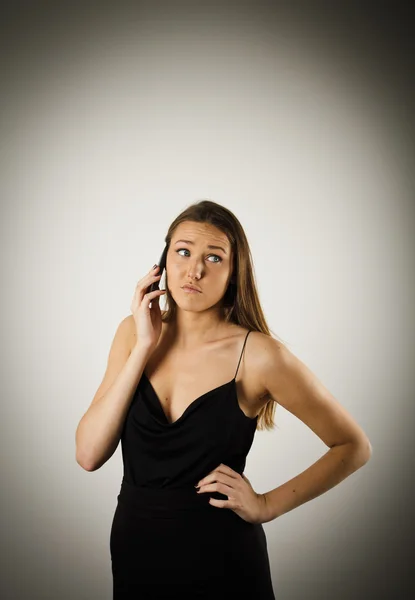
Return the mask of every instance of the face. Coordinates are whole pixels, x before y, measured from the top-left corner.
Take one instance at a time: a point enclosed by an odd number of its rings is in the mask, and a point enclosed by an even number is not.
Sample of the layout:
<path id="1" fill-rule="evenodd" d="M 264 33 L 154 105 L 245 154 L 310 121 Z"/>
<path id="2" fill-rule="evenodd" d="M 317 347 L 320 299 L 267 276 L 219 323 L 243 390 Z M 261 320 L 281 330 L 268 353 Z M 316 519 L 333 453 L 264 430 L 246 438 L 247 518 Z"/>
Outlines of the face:
<path id="1" fill-rule="evenodd" d="M 180 224 L 174 232 L 167 255 L 166 264 L 169 291 L 179 307 L 199 311 L 210 307 L 218 303 L 225 293 L 232 273 L 232 255 L 230 243 L 226 235 L 219 229 L 209 224 L 187 221 Z M 183 290 L 184 284 L 191 284 L 198 288 L 200 292 L 190 293 Z"/>

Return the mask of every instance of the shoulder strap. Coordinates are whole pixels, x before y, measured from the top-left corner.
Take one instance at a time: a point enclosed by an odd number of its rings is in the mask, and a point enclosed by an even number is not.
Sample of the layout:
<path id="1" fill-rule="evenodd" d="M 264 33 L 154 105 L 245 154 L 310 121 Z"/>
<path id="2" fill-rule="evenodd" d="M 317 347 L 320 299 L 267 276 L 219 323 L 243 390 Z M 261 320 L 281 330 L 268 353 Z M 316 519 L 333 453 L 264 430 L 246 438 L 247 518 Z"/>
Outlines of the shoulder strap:
<path id="1" fill-rule="evenodd" d="M 248 331 L 248 332 L 245 338 L 243 346 L 240 357 L 237 368 L 234 378 L 235 380 L 237 375 L 237 374 L 242 357 L 246 342 L 248 336 L 251 331 Z"/>

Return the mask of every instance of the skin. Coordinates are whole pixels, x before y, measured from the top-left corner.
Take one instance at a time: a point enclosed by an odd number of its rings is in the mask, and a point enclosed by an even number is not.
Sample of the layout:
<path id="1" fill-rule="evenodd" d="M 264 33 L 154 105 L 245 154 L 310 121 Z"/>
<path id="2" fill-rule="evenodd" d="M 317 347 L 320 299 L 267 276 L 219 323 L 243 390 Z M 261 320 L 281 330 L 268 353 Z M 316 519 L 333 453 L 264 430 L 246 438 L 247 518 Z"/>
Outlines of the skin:
<path id="1" fill-rule="evenodd" d="M 221 309 L 221 301 L 225 293 L 232 275 L 232 255 L 230 243 L 226 235 L 217 228 L 209 224 L 187 221 L 179 225 L 174 234 L 167 254 L 166 265 L 169 291 L 177 304 L 177 319 L 170 332 L 174 336 L 176 348 L 186 351 L 196 350 L 206 343 L 219 337 L 221 331 L 229 326 L 223 321 Z M 203 291 L 197 294 L 187 294 L 180 287 L 187 283 L 193 284 Z M 209 249 L 208 245 L 220 246 L 225 250 Z M 179 241 L 180 240 L 191 240 L 192 244 Z"/>

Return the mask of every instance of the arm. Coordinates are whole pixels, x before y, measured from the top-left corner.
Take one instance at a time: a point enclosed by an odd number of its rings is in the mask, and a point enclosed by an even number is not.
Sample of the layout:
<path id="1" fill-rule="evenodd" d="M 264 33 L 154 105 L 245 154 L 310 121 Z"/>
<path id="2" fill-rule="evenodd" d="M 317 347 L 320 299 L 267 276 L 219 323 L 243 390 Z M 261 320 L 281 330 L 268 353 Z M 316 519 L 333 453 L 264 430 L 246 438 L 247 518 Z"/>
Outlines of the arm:
<path id="1" fill-rule="evenodd" d="M 365 464 L 369 460 L 372 453 L 372 447 L 365 433 L 347 411 L 343 408 L 306 365 L 275 339 L 265 335 L 262 339 L 260 372 L 264 386 L 271 397 L 308 426 L 329 448 L 323 456 L 304 471 L 284 484 L 264 494 L 264 522 L 272 520 L 329 490 Z"/>
<path id="2" fill-rule="evenodd" d="M 128 317 L 120 323 L 111 346 L 106 373 L 88 409 L 79 422 L 76 432 L 76 459 L 79 465 L 88 471 L 93 471 L 99 468 L 110 458 L 117 448 L 128 409 L 132 398 L 152 349 L 136 345 L 130 350 Z"/>

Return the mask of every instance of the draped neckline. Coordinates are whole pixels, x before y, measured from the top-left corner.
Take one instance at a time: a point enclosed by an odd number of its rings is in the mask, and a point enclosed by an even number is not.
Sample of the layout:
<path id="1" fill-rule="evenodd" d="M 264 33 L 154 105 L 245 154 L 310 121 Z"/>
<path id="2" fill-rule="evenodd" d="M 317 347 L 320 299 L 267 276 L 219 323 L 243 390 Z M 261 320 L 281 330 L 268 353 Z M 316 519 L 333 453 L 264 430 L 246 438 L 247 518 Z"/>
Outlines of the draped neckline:
<path id="1" fill-rule="evenodd" d="M 258 418 L 258 414 L 254 417 L 249 417 L 244 413 L 239 405 L 237 397 L 235 383 L 236 385 L 236 375 L 231 380 L 205 392 L 190 403 L 179 417 L 174 421 L 169 421 L 165 413 L 159 397 L 154 387 L 146 373 L 143 370 L 142 376 L 147 382 L 153 394 L 157 401 L 160 410 L 168 426 L 174 426 L 183 420 L 188 413 L 204 400 L 216 392 L 224 389 L 224 388 L 232 386 L 234 389 L 238 408 L 243 417 L 247 420 L 252 422 L 256 422 Z"/>

